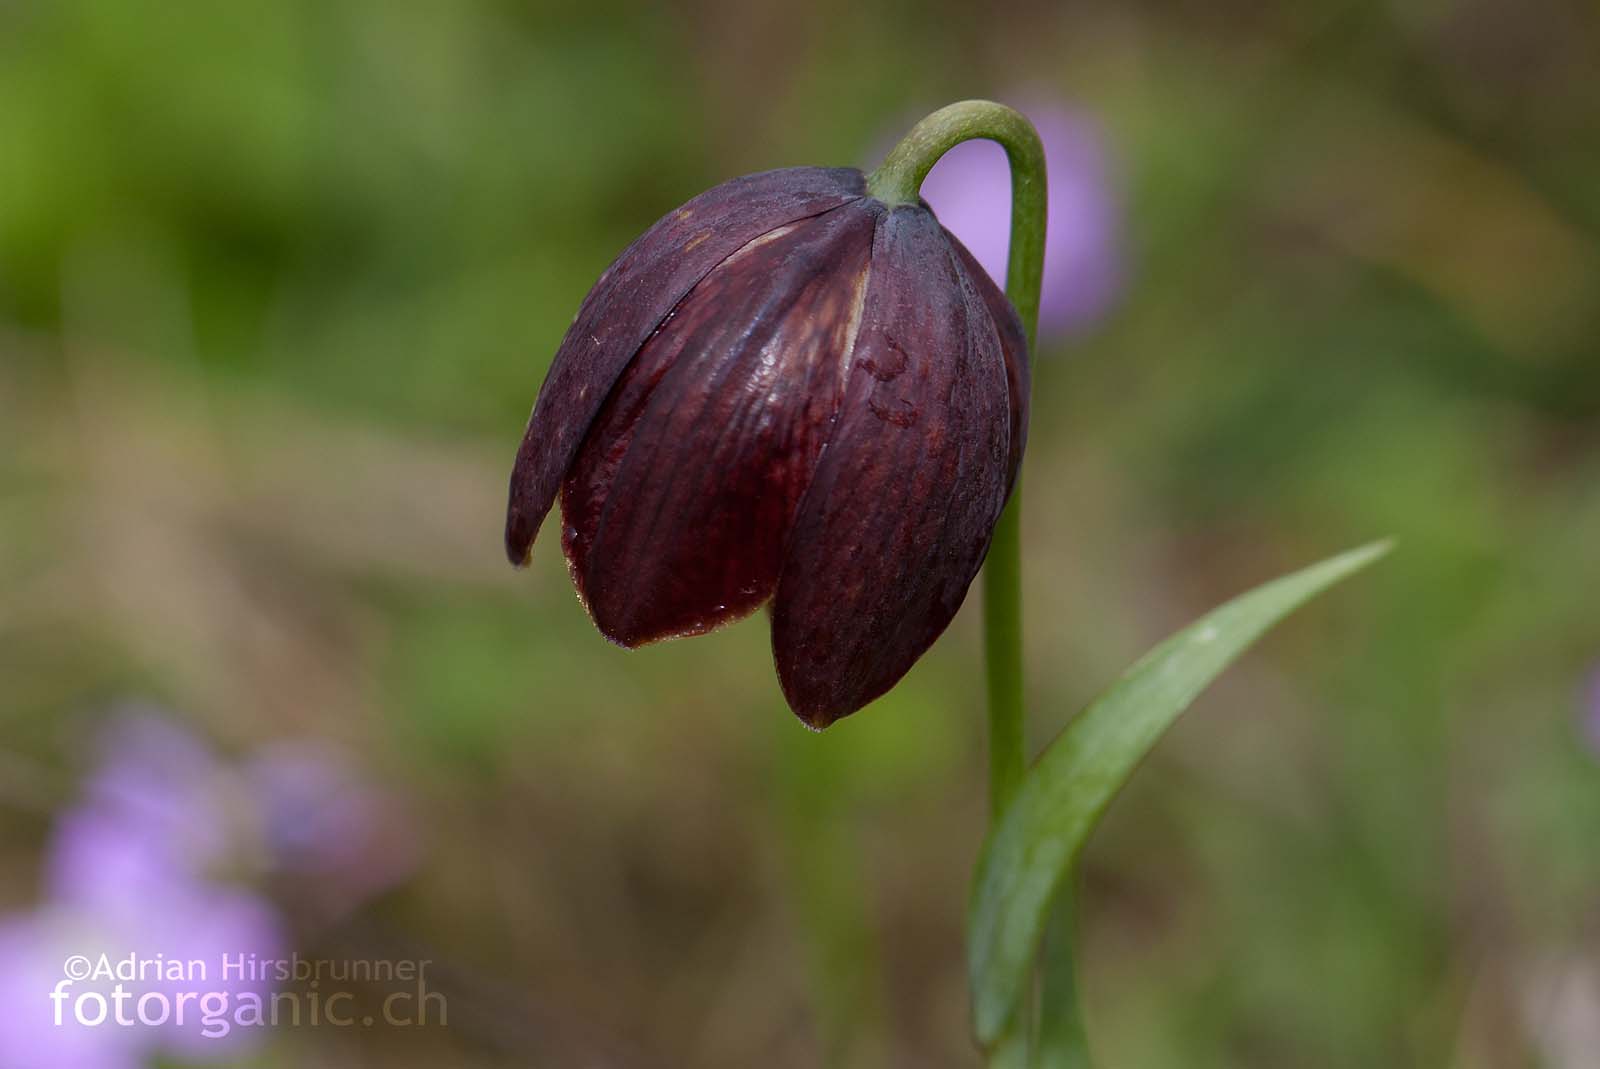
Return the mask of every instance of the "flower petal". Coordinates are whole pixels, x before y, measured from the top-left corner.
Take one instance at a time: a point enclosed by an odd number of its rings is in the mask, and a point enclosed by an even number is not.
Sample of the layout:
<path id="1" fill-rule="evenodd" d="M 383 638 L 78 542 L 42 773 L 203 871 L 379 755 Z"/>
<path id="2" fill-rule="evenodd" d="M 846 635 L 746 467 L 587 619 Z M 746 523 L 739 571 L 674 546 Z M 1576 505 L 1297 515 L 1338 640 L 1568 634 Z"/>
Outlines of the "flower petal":
<path id="1" fill-rule="evenodd" d="M 1005 499 L 1009 442 L 1009 401 L 1001 345 L 991 316 L 944 233 L 927 209 L 903 206 L 887 215 L 878 228 L 863 319 L 839 420 L 795 521 L 773 604 L 773 647 L 781 684 L 793 710 L 818 729 L 858 709 L 893 686 L 951 621 L 982 561 Z"/>
<path id="2" fill-rule="evenodd" d="M 945 229 L 946 236 L 959 255 L 961 265 L 990 313 L 999 335 L 1007 374 L 1010 408 L 1010 425 L 1007 494 L 1008 499 L 1019 472 L 1027 437 L 1031 394 L 1031 363 L 1026 337 L 1014 306 L 976 258 L 953 233 Z"/>
<path id="3" fill-rule="evenodd" d="M 562 491 L 564 542 L 575 581 L 597 625 L 606 636 L 626 647 L 708 630 L 748 614 L 773 595 L 789 528 L 833 425 L 864 300 L 874 230 L 882 206 L 865 200 L 772 232 L 735 253 L 702 280 L 629 365 L 590 431 Z"/>
<path id="4" fill-rule="evenodd" d="M 532 412 L 511 476 L 505 540 L 507 555 L 515 565 L 525 565 L 538 530 L 587 431 L 619 375 L 680 299 L 722 260 L 764 233 L 862 197 L 865 178 L 853 169 L 793 168 L 745 176 L 712 188 L 661 219 L 615 260 L 584 300 L 555 357 Z"/>

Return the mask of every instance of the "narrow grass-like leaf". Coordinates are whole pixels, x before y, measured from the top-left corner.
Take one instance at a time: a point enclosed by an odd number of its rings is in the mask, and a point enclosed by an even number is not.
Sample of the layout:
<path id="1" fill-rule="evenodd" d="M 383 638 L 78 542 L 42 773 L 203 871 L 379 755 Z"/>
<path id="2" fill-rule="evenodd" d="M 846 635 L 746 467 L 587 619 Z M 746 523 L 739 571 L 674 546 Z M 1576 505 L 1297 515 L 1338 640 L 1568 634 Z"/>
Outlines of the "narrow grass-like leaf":
<path id="1" fill-rule="evenodd" d="M 1038 964 L 1037 1001 L 1037 1032 L 1031 1065 L 1033 1069 L 1092 1069 L 1077 985 L 1076 966 L 1076 898 L 1070 878 L 1058 894 L 1053 905 Z"/>
<path id="2" fill-rule="evenodd" d="M 1264 585 L 1225 604 L 1155 647 L 1052 741 L 1028 773 L 1001 820 L 988 836 L 977 870 L 968 917 L 968 959 L 976 1037 L 986 1049 L 995 1041 L 1031 983 L 1036 955 L 1056 895 L 1101 814 L 1141 760 L 1193 699 L 1266 630 L 1313 596 L 1388 552 L 1388 541 L 1356 549 Z"/>

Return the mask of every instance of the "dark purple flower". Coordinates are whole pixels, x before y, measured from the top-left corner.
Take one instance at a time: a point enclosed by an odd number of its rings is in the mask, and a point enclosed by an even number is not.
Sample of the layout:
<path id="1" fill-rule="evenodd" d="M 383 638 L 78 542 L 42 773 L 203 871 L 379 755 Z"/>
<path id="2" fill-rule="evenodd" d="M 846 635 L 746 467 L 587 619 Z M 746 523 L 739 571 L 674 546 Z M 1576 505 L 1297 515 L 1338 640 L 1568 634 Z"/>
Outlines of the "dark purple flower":
<path id="1" fill-rule="evenodd" d="M 1092 119 L 1058 104 L 1042 103 L 1024 109 L 1040 136 L 1047 162 L 1048 219 L 1039 324 L 1042 335 L 1077 333 L 1100 319 L 1113 304 L 1123 284 L 1118 232 L 1120 215 L 1102 135 Z M 974 140 L 957 145 L 940 159 L 924 181 L 921 193 L 945 226 L 971 249 L 977 260 L 999 281 L 1005 280 L 1010 221 L 1010 173 L 1004 150 L 992 141 Z"/>
<path id="2" fill-rule="evenodd" d="M 587 297 L 556 356 L 534 409 L 512 473 L 506 535 L 508 556 L 522 565 L 559 489 L 564 517 L 563 543 L 579 593 L 602 634 L 625 647 L 705 632 L 771 603 L 773 646 L 781 686 L 793 710 L 816 729 L 852 712 L 891 688 L 948 625 L 980 565 L 1021 460 L 1027 421 L 1028 371 L 1025 341 L 1011 306 L 969 252 L 921 204 L 890 207 L 868 195 L 858 170 L 798 168 L 741 177 L 708 191 L 660 220 L 613 263 Z"/>

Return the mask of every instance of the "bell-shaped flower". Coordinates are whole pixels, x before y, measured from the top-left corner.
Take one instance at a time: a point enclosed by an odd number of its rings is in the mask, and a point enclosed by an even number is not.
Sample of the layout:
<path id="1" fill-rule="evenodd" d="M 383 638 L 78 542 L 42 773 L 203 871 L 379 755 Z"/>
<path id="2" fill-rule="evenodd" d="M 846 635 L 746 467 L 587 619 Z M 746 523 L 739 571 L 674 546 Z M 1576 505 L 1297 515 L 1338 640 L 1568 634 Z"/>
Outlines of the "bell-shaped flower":
<path id="1" fill-rule="evenodd" d="M 748 176 L 717 186 L 664 217 L 622 253 L 588 294 L 558 352 L 538 397 L 512 472 L 505 544 L 512 562 L 522 565 L 559 491 L 564 519 L 563 545 L 579 594 L 602 634 L 626 647 L 709 631 L 770 603 L 773 648 L 782 691 L 798 716 L 822 728 L 890 689 L 950 623 L 982 562 L 1020 464 L 1027 427 L 1028 355 L 1015 311 L 987 274 L 923 204 L 890 206 L 868 194 L 861 171 L 796 167 Z"/>

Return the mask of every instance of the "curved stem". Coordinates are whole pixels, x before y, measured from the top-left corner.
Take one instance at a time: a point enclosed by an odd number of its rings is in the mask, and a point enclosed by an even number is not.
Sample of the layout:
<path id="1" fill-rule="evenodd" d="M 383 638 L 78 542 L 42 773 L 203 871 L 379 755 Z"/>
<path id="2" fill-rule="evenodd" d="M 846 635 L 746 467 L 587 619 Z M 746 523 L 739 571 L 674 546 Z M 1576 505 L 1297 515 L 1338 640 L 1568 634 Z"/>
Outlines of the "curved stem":
<path id="1" fill-rule="evenodd" d="M 1031 351 L 1035 346 L 1046 223 L 1046 169 L 1042 144 L 1032 124 L 1016 110 L 991 101 L 969 100 L 945 106 L 919 122 L 888 154 L 879 168 L 867 178 L 868 192 L 890 205 L 916 203 L 922 182 L 937 160 L 954 146 L 968 140 L 984 139 L 996 141 L 1006 150 L 1012 179 L 1012 205 L 1006 291 L 1021 321 Z"/>
<path id="2" fill-rule="evenodd" d="M 867 181 L 869 193 L 890 204 L 917 203 L 920 185 L 939 157 L 959 143 L 973 139 L 996 140 L 1006 151 L 1011 173 L 1012 197 L 1006 292 L 1018 314 L 1031 352 L 1035 346 L 1046 222 L 1046 173 L 1043 147 L 1032 124 L 1016 110 L 990 101 L 970 100 L 946 106 L 919 122 L 889 154 Z M 989 771 L 991 824 L 998 819 L 1027 769 L 1023 687 L 1019 484 L 996 527 L 986 563 L 984 581 L 986 669 L 989 712 Z"/>
<path id="3" fill-rule="evenodd" d="M 948 105 L 919 122 L 867 180 L 869 193 L 891 205 L 918 203 L 920 185 L 938 159 L 957 144 L 972 139 L 993 139 L 1005 149 L 1011 172 L 1011 226 L 1005 291 L 1018 314 L 1031 353 L 1035 347 L 1046 227 L 1046 167 L 1042 145 L 1033 126 L 1020 112 L 993 102 L 974 100 Z M 984 571 L 985 650 L 988 702 L 990 827 L 997 824 L 1026 771 L 1027 755 L 1023 681 L 1019 480 L 994 532 Z M 1030 1057 L 1030 1015 L 1021 1013 L 1011 1032 L 987 1052 L 992 1067 L 1026 1064 Z"/>
<path id="4" fill-rule="evenodd" d="M 972 100 L 949 105 L 924 118 L 893 148 L 867 182 L 869 193 L 890 204 L 917 203 L 921 183 L 940 157 L 956 145 L 971 139 L 993 139 L 1006 150 L 1012 178 L 1012 205 L 1006 291 L 1019 316 L 1031 352 L 1035 345 L 1046 221 L 1046 173 L 1042 145 L 1032 124 L 1016 110 L 990 101 Z M 997 820 L 1021 779 L 1026 767 L 1025 723 L 1023 699 L 1019 515 L 1020 486 L 1014 493 L 995 530 L 985 569 L 984 595 L 990 738 L 990 789 L 991 823 Z"/>

